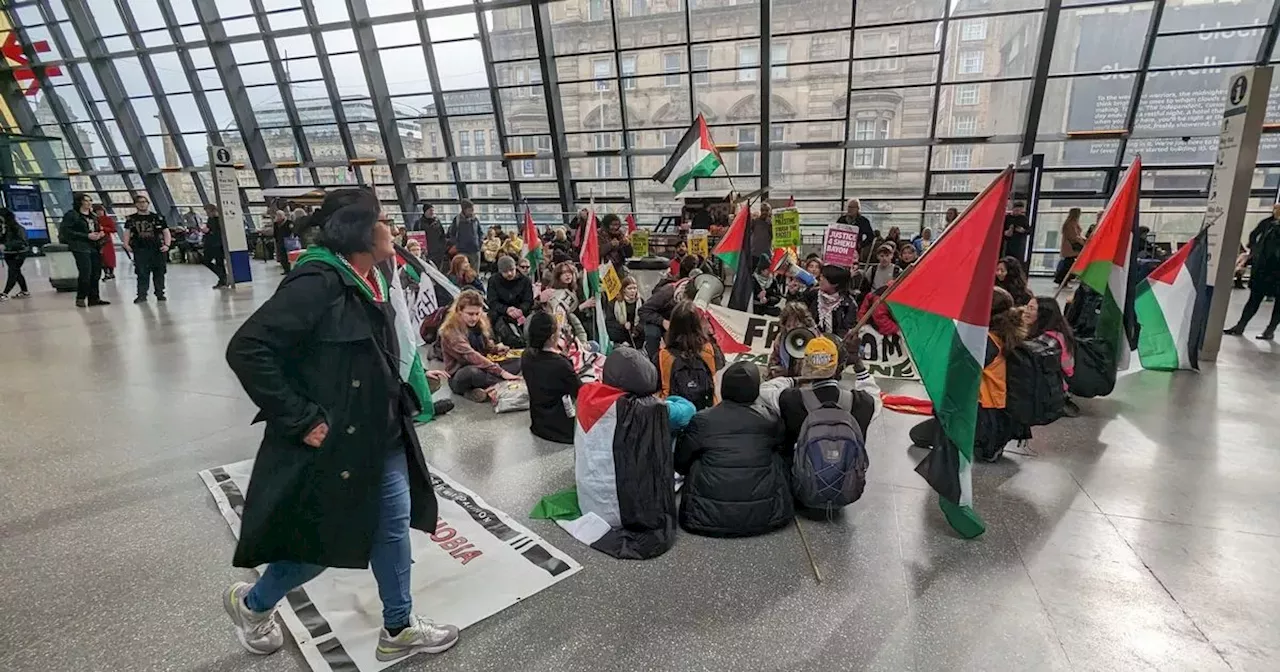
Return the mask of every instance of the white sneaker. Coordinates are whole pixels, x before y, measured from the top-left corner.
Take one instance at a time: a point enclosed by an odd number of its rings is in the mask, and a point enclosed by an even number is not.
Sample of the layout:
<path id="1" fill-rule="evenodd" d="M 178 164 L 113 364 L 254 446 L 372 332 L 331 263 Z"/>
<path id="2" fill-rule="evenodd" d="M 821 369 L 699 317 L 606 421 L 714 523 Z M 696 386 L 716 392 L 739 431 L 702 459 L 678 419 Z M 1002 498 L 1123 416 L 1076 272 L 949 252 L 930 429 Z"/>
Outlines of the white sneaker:
<path id="1" fill-rule="evenodd" d="M 273 653 L 283 646 L 283 631 L 274 618 L 276 608 L 264 613 L 254 612 L 245 605 L 244 598 L 253 586 L 246 582 L 235 582 L 223 595 L 223 606 L 236 628 L 236 636 L 243 648 L 253 654 L 264 655 Z"/>
<path id="2" fill-rule="evenodd" d="M 10 300 L 10 297 L 6 294 L 0 294 L 0 302 L 2 302 Z"/>
<path id="3" fill-rule="evenodd" d="M 454 646 L 459 638 L 459 629 L 454 625 L 439 625 L 428 619 L 418 616 L 411 616 L 408 626 L 393 638 L 385 628 L 381 629 L 376 655 L 377 661 L 386 662 L 396 660 L 421 652 L 436 654 L 446 651 Z"/>

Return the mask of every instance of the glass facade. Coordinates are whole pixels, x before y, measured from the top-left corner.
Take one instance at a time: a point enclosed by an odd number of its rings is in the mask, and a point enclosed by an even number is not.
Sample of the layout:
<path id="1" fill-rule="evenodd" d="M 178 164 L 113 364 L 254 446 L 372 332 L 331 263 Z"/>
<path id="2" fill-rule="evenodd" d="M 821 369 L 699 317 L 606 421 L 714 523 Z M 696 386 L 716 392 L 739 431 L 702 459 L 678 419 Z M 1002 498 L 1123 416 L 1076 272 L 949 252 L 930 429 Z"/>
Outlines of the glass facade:
<path id="1" fill-rule="evenodd" d="M 1198 226 L 1216 147 L 1224 79 L 1233 68 L 1275 61 L 1277 0 L 669 0 L 135 0 L 30 0 L 9 3 L 0 24 L 28 52 L 39 87 L 9 87 L 0 118 L 8 131 L 59 138 L 55 155 L 77 188 L 123 210 L 140 190 L 171 212 L 211 201 L 207 145 L 228 145 L 238 162 L 246 212 L 260 215 L 272 188 L 371 184 L 394 217 L 429 200 L 447 217 L 468 197 L 484 219 L 513 225 L 526 202 L 540 220 L 551 221 L 593 200 L 602 211 L 635 212 L 643 225 L 680 209 L 670 192 L 651 180 L 696 114 L 705 115 L 738 191 L 769 187 L 772 199 L 794 198 L 806 224 L 826 224 L 855 196 L 878 226 L 912 230 L 939 224 L 945 208 L 965 202 L 997 169 L 1030 153 L 1045 155 L 1038 248 L 1057 248 L 1056 224 L 1070 207 L 1099 210 L 1134 154 L 1145 158 L 1143 220 L 1161 237 L 1187 236 Z M 1266 210 L 1280 181 L 1280 136 L 1266 134 L 1261 149 L 1252 208 Z M 729 178 L 698 179 L 697 190 L 728 191 Z M 1280 105 L 1273 101 L 1267 117 L 1280 123 Z"/>

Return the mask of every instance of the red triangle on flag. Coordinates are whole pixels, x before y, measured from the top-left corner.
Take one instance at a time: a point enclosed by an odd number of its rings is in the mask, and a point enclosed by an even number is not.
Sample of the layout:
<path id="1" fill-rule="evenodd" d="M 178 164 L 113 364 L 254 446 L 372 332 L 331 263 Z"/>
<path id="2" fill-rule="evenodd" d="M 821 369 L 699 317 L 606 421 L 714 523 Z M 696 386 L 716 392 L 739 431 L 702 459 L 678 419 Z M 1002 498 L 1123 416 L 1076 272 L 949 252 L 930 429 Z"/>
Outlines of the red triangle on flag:
<path id="1" fill-rule="evenodd" d="M 1186 243 L 1171 257 L 1165 261 L 1148 275 L 1147 279 L 1151 282 L 1159 282 L 1169 285 L 1173 285 L 1199 239 L 1194 237 Z"/>
<path id="2" fill-rule="evenodd" d="M 1004 217 L 1013 182 L 1013 172 L 1010 167 L 1000 174 L 914 265 L 907 275 L 882 299 L 973 325 L 986 325 L 989 321 L 996 266 L 1000 255 Z"/>
<path id="3" fill-rule="evenodd" d="M 633 213 L 628 213 L 626 217 L 626 223 L 628 234 L 629 235 L 633 233 L 638 229 L 637 225 L 636 220 Z"/>
<path id="4" fill-rule="evenodd" d="M 584 273 L 598 272 L 600 261 L 597 231 L 597 220 L 595 211 L 591 208 L 582 238 L 582 244 L 580 256 L 580 260 Z"/>

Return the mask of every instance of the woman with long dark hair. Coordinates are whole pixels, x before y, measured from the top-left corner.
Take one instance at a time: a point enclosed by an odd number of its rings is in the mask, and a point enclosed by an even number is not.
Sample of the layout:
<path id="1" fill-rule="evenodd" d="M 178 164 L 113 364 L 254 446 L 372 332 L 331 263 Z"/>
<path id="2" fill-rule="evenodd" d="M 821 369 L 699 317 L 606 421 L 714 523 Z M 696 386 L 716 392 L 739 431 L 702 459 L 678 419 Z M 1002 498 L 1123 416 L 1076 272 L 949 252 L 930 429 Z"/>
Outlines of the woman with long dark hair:
<path id="1" fill-rule="evenodd" d="M 76 303 L 77 307 L 109 305 L 108 301 L 100 299 L 99 282 L 102 271 L 102 249 L 106 241 L 106 235 L 91 212 L 92 196 L 86 193 L 76 193 L 73 197 L 73 208 L 65 214 L 59 226 L 59 239 L 73 255 L 77 268 L 77 288 Z"/>
<path id="2" fill-rule="evenodd" d="M 705 321 L 692 301 L 682 300 L 673 308 L 662 346 L 658 354 L 658 365 L 661 387 L 660 396 L 682 396 L 700 410 L 718 403 L 714 382 L 718 361 Z"/>
<path id="3" fill-rule="evenodd" d="M 330 567 L 372 569 L 382 603 L 383 624 L 375 651 L 378 661 L 395 661 L 418 652 L 440 653 L 458 641 L 458 629 L 412 615 L 410 527 L 432 534 L 437 526 L 437 506 L 429 474 L 413 424 L 420 402 L 398 375 L 398 347 L 387 281 L 375 265 L 395 255 L 391 235 L 373 190 L 362 188 L 331 191 L 307 226 L 314 230 L 314 241 L 267 302 L 247 319 L 228 344 L 227 361 L 259 411 L 265 430 L 247 492 L 234 564 L 239 567 L 267 566 L 256 583 L 237 582 L 223 592 L 223 602 L 242 647 L 254 654 L 271 654 L 283 645 L 283 633 L 274 618 L 276 604 L 288 593 Z"/>
<path id="4" fill-rule="evenodd" d="M 12 212 L 7 208 L 0 208 L 0 246 L 7 269 L 7 275 L 3 291 L 0 295 L 0 302 L 10 299 L 9 294 L 16 285 L 20 291 L 15 296 L 19 298 L 29 297 L 28 286 L 21 269 L 30 250 L 27 234 Z"/>
<path id="5" fill-rule="evenodd" d="M 1028 286 L 1027 276 L 1022 263 L 1016 258 L 1009 255 L 1000 259 L 997 264 L 995 285 L 1003 289 L 1010 294 L 1014 301 L 1016 306 L 1026 306 L 1034 296 Z"/>

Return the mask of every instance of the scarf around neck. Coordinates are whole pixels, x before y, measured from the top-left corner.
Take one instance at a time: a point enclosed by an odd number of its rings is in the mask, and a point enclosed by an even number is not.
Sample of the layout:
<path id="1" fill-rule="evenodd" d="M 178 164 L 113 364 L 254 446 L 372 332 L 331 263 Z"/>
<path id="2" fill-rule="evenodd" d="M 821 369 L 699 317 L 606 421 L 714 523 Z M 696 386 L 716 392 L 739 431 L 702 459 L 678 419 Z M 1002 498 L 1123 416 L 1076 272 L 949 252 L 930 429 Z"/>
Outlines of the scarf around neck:
<path id="1" fill-rule="evenodd" d="M 819 291 L 818 296 L 818 310 L 817 321 L 820 328 L 824 333 L 831 333 L 833 329 L 833 320 L 832 316 L 833 312 L 842 302 L 843 297 L 839 293 L 831 294 Z"/>
<path id="2" fill-rule="evenodd" d="M 307 263 L 323 263 L 337 269 L 341 273 L 353 280 L 365 298 L 375 303 L 380 303 L 386 300 L 388 286 L 385 278 L 381 272 L 376 266 L 371 269 L 370 274 L 372 278 L 360 275 L 347 259 L 322 246 L 314 245 L 307 248 L 299 257 L 297 263 L 301 265 Z"/>

